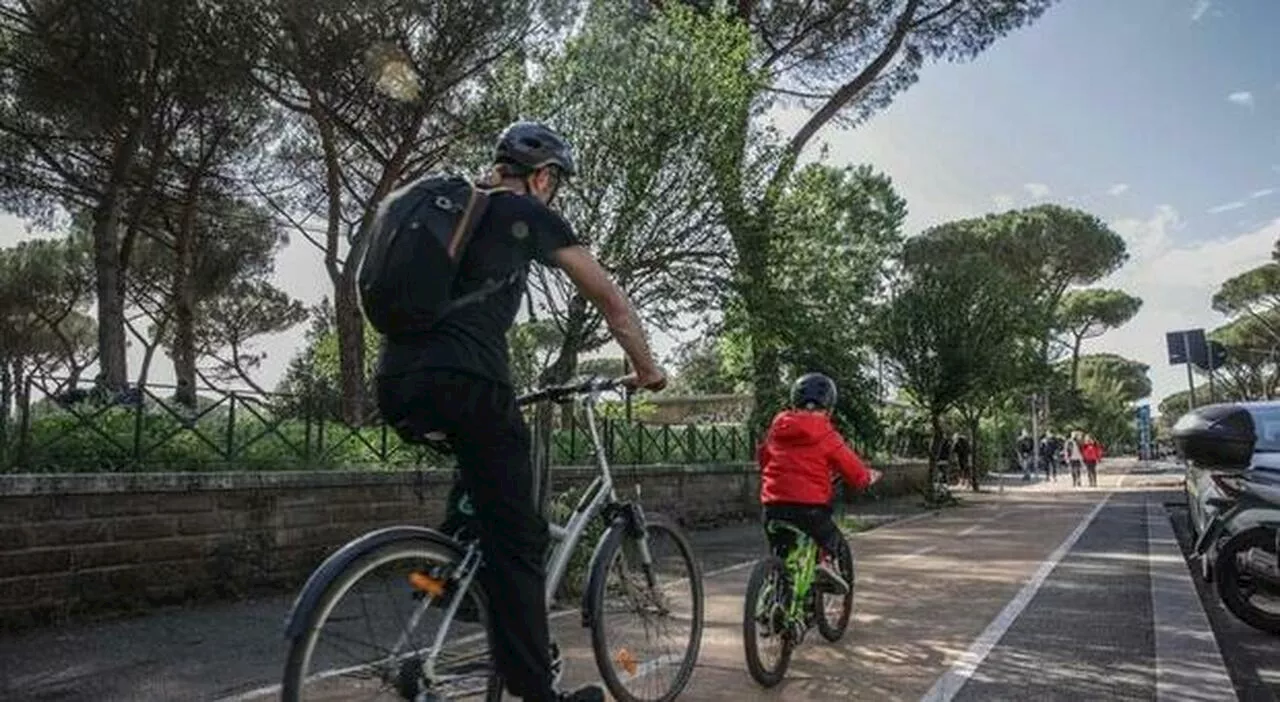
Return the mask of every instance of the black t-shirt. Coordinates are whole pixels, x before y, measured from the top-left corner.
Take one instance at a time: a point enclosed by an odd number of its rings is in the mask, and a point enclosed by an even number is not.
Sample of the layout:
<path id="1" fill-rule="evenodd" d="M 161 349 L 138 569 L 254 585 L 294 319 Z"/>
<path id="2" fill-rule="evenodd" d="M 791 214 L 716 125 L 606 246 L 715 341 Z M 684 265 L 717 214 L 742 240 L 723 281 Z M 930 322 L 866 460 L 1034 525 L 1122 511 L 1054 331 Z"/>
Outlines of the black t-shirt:
<path id="1" fill-rule="evenodd" d="M 524 281 L 532 261 L 555 267 L 551 256 L 556 250 L 579 243 L 567 221 L 535 198 L 510 192 L 499 192 L 492 195 L 484 218 L 478 226 L 459 267 L 455 294 L 460 295 L 478 289 L 488 280 L 506 278 L 517 272 L 522 273 L 518 282 L 507 285 L 480 301 L 460 307 L 412 342 L 385 340 L 377 373 L 383 376 L 394 376 L 425 369 L 447 369 L 466 372 L 507 385 L 511 385 L 509 348 L 507 333 L 514 323 L 525 289 Z"/>

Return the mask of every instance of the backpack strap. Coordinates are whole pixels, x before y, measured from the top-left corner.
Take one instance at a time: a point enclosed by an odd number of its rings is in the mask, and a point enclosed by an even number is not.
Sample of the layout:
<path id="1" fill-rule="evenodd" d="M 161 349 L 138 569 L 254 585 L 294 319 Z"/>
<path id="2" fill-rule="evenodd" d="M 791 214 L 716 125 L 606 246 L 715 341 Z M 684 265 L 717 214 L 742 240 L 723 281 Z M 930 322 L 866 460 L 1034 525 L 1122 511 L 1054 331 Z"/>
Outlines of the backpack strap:
<path id="1" fill-rule="evenodd" d="M 510 192 L 511 188 L 501 187 L 488 188 L 475 186 L 449 247 L 449 253 L 460 260 L 461 255 L 487 211 L 491 195 L 498 192 Z M 460 308 L 480 301 L 500 290 L 519 281 L 523 273 L 518 270 L 507 277 L 487 280 L 481 288 L 453 299 L 442 308 L 437 316 L 437 321 Z"/>

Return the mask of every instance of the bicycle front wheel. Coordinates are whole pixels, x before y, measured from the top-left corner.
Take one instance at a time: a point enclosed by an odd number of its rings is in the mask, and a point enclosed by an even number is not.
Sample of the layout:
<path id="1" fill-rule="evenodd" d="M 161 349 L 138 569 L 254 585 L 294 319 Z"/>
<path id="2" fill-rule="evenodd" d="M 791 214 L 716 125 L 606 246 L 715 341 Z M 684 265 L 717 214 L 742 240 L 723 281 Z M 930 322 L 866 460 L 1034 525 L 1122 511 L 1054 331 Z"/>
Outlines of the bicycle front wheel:
<path id="1" fill-rule="evenodd" d="M 848 585 L 847 591 L 842 595 L 824 590 L 819 587 L 813 594 L 817 611 L 816 622 L 820 634 L 828 641 L 832 643 L 838 642 L 846 631 L 851 618 L 856 587 L 855 580 L 855 572 L 851 548 L 845 539 L 841 536 L 840 549 L 837 558 L 840 574 Z"/>
<path id="2" fill-rule="evenodd" d="M 703 582 L 688 540 L 675 523 L 660 515 L 646 515 L 646 531 L 643 540 L 651 557 L 651 566 L 644 566 L 640 539 L 630 538 L 622 527 L 607 531 L 589 580 L 587 603 L 593 649 L 600 675 L 614 698 L 620 702 L 671 702 L 686 688 L 699 654 L 704 620 Z"/>
<path id="3" fill-rule="evenodd" d="M 353 561 L 328 584 L 316 606 L 304 614 L 306 626 L 291 642 L 282 687 L 282 701 L 291 702 L 346 699 L 379 700 L 411 700 L 426 692 L 443 699 L 501 701 L 503 685 L 492 664 L 486 635 L 484 594 L 475 582 L 467 589 L 453 621 L 444 621 L 445 604 L 457 592 L 428 593 L 436 588 L 424 579 L 439 583 L 434 574 L 450 572 L 456 565 L 451 550 L 425 539 L 405 539 L 381 546 Z M 424 664 L 440 629 L 446 629 L 439 655 L 431 670 Z"/>

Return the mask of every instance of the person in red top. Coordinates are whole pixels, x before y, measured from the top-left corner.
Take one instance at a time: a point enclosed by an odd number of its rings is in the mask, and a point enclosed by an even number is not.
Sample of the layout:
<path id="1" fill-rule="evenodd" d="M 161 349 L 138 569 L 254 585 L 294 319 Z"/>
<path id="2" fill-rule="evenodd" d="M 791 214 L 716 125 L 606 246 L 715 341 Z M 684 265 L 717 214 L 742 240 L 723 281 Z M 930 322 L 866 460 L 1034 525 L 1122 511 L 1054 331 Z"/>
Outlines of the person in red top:
<path id="1" fill-rule="evenodd" d="M 830 419 L 838 397 L 835 382 L 821 373 L 810 373 L 798 378 L 791 390 L 791 408 L 777 414 L 758 450 L 757 460 L 761 470 L 761 499 L 765 521 L 777 520 L 792 524 L 815 540 L 821 550 L 818 574 L 842 591 L 848 587 L 833 560 L 839 549 L 843 538 L 832 518 L 833 477 L 838 476 L 855 489 L 865 489 L 881 477 L 881 472 L 867 467 L 856 453 L 847 445 Z M 792 546 L 784 533 L 767 534 L 774 552 L 783 557 Z"/>
<path id="2" fill-rule="evenodd" d="M 1081 445 L 1081 452 L 1083 461 L 1087 471 L 1089 485 L 1092 487 L 1097 487 L 1097 464 L 1101 461 L 1103 454 L 1103 446 L 1091 435 L 1086 435 Z"/>

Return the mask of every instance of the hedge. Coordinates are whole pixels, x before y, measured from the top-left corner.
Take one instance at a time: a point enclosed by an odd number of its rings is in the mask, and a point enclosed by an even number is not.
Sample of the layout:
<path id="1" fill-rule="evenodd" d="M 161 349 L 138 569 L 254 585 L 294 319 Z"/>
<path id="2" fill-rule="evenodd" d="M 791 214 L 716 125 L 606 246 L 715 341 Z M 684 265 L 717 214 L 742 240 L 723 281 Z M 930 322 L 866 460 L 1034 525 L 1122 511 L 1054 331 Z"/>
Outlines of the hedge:
<path id="1" fill-rule="evenodd" d="M 9 422 L 0 446 L 0 471 L 41 473 L 236 470 L 269 471 L 366 466 L 372 469 L 393 469 L 416 465 L 439 467 L 449 460 L 433 451 L 403 444 L 394 432 L 379 425 L 355 430 L 338 422 L 275 417 L 266 408 L 238 405 L 230 410 L 221 407 L 191 419 L 155 406 L 142 410 L 117 406 L 102 410 L 84 409 L 33 412 L 27 423 Z M 601 423 L 609 461 L 620 464 L 697 463 L 751 459 L 751 441 L 744 428 L 737 425 L 685 426 L 644 425 L 612 419 Z M 584 465 L 592 461 L 588 429 L 580 426 L 554 430 L 549 459 L 552 465 Z"/>

